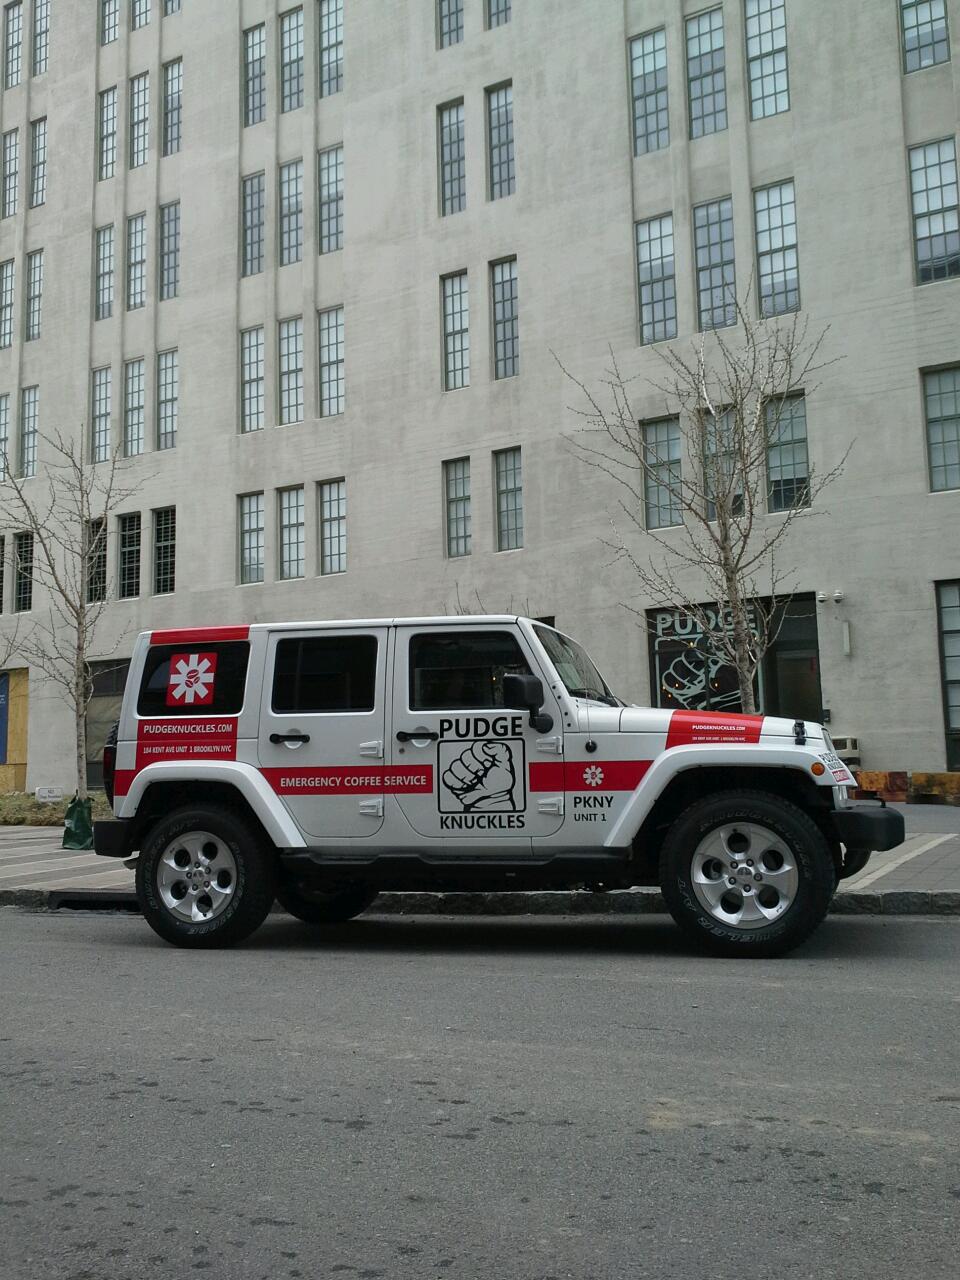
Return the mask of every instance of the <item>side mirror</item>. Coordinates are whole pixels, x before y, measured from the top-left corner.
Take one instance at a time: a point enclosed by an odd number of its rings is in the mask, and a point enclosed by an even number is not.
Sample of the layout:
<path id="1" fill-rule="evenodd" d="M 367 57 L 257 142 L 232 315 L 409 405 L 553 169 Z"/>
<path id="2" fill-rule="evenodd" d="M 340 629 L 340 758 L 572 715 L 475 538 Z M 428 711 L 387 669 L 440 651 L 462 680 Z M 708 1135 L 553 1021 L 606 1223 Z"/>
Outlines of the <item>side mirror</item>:
<path id="1" fill-rule="evenodd" d="M 503 678 L 503 691 L 504 705 L 509 708 L 529 711 L 529 725 L 539 733 L 548 733 L 553 727 L 553 719 L 549 714 L 541 713 L 544 700 L 543 684 L 539 678 L 530 674 L 505 674 Z"/>

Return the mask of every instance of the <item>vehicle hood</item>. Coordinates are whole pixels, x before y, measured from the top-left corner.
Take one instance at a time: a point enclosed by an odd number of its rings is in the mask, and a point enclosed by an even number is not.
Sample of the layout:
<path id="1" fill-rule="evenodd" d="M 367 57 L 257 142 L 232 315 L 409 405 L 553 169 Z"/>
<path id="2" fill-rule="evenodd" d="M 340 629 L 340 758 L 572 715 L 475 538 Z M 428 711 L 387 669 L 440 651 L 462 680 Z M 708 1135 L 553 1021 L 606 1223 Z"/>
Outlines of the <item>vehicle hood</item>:
<path id="1" fill-rule="evenodd" d="M 770 739 L 795 739 L 795 721 L 788 718 L 765 716 L 661 709 L 629 706 L 621 709 L 619 731 L 627 733 L 650 733 L 667 735 L 667 747 L 712 742 L 753 743 Z M 803 722 L 805 735 L 809 740 L 823 741 L 823 731 L 821 726 L 813 722 Z"/>

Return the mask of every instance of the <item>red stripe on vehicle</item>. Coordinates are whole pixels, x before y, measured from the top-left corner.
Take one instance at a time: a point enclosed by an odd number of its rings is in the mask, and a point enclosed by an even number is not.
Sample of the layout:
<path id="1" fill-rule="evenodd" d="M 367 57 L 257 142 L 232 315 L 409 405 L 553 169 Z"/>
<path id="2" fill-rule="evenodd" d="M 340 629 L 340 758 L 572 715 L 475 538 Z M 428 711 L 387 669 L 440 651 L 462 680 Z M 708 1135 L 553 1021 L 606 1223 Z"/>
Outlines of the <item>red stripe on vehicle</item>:
<path id="1" fill-rule="evenodd" d="M 249 638 L 249 626 L 224 626 L 206 628 L 152 631 L 151 636 L 151 643 L 155 645 L 174 644 L 195 645 L 199 644 L 245 640 Z"/>
<path id="2" fill-rule="evenodd" d="M 237 718 L 211 716 L 202 718 L 164 718 L 139 720 L 138 727 L 136 762 L 138 771 L 150 763 L 183 759 L 199 760 L 206 759 L 235 759 L 237 750 Z"/>
<path id="3" fill-rule="evenodd" d="M 433 793 L 433 765 L 416 766 L 340 766 L 309 768 L 263 768 L 262 773 L 273 789 L 280 795 L 409 794 Z"/>
<path id="4" fill-rule="evenodd" d="M 726 715 L 718 713 L 687 711 L 674 711 L 671 717 L 666 743 L 666 750 L 683 745 L 702 744 L 719 742 L 728 743 L 746 743 L 751 744 L 759 742 L 763 715 Z"/>
<path id="5" fill-rule="evenodd" d="M 540 763 L 531 763 L 529 767 L 529 787 L 531 792 L 553 792 L 557 791 L 586 792 L 632 791 L 637 787 L 652 764 L 652 760 L 617 760 L 613 761 L 593 760 Z"/>
<path id="6" fill-rule="evenodd" d="M 114 793 L 115 799 L 121 799 L 126 796 L 129 791 L 138 770 L 115 770 Z"/>

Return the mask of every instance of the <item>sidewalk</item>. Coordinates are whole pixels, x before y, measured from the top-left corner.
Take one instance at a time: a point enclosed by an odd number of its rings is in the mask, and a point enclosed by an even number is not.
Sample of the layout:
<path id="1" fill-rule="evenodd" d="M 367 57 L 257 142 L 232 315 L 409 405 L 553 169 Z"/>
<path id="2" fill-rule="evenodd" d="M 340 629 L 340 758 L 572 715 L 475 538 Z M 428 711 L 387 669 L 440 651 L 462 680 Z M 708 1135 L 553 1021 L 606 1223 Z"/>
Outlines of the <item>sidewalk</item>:
<path id="1" fill-rule="evenodd" d="M 841 884 L 833 911 L 895 914 L 960 914 L 960 808 L 948 806 L 896 805 L 905 814 L 907 837 L 905 844 L 890 852 L 874 855 L 863 872 Z M 62 828 L 0 827 L 0 904 L 55 908 L 62 906 L 134 906 L 134 874 L 119 861 L 61 849 Z M 643 913 L 664 910 L 658 892 L 648 891 L 602 894 L 543 893 L 491 895 L 382 894 L 378 911 L 430 913 L 556 913 L 589 911 Z"/>

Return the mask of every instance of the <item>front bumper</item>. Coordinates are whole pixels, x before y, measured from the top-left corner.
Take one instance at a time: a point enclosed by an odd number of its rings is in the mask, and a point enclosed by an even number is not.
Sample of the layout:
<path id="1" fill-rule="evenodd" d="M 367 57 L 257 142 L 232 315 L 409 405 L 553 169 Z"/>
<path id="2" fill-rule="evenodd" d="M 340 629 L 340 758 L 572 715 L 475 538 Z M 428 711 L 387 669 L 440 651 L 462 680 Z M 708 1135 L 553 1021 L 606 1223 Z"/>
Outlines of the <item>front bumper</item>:
<path id="1" fill-rule="evenodd" d="M 831 815 L 836 836 L 848 850 L 879 852 L 895 848 L 905 841 L 905 825 L 903 815 L 889 808 L 866 808 L 858 807 L 835 810 Z"/>
<path id="2" fill-rule="evenodd" d="M 127 820 L 96 820 L 93 825 L 93 844 L 94 852 L 101 856 L 116 858 L 127 858 L 131 852 L 130 845 L 131 825 Z"/>

